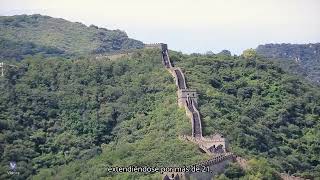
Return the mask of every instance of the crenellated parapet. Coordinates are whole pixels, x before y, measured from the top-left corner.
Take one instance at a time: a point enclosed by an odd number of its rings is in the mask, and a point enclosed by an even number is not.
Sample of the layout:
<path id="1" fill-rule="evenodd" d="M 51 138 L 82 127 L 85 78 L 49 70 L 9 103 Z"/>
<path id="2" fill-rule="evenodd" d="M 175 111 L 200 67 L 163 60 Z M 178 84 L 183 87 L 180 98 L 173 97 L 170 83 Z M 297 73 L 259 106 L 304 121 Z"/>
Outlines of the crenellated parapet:
<path id="1" fill-rule="evenodd" d="M 204 161 L 200 163 L 193 165 L 194 166 L 210 166 L 221 162 L 222 161 L 226 160 L 227 159 L 233 159 L 234 161 L 235 155 L 234 157 L 233 153 L 228 152 L 228 153 L 221 154 L 210 159 L 206 161 Z"/>
<path id="2" fill-rule="evenodd" d="M 195 179 L 211 179 L 216 175 L 223 172 L 224 169 L 227 164 L 234 161 L 235 157 L 232 153 L 224 153 L 226 154 L 221 154 L 203 162 L 186 166 L 183 167 L 171 169 L 173 171 L 163 172 L 162 173 L 162 179 L 165 180 L 175 179 L 180 180 Z M 187 170 L 181 172 L 174 170 Z M 201 171 L 196 171 L 196 169 L 200 170 Z"/>

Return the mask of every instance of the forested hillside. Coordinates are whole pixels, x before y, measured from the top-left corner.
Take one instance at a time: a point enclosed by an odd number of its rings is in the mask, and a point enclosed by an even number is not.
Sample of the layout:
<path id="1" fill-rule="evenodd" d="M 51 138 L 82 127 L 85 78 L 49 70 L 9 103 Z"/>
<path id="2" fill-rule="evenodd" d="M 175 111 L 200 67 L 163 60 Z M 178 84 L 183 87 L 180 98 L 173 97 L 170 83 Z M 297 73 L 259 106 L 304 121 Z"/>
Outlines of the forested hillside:
<path id="1" fill-rule="evenodd" d="M 281 67 L 289 72 L 296 74 L 319 84 L 320 82 L 320 42 L 315 44 L 273 44 L 259 45 L 256 50 L 258 54 L 268 58 L 270 60 L 272 60 L 279 64 L 280 68 Z"/>
<path id="2" fill-rule="evenodd" d="M 75 178 L 86 179 L 103 177 L 129 179 L 136 178 L 158 178 L 159 174 L 146 175 L 125 173 L 111 174 L 105 171 L 107 166 L 127 166 L 131 165 L 166 166 L 183 165 L 198 162 L 209 157 L 198 151 L 195 145 L 178 140 L 178 135 L 191 133 L 191 125 L 183 110 L 178 108 L 176 101 L 176 89 L 173 79 L 161 63 L 159 50 L 144 50 L 116 60 L 100 59 L 81 59 L 69 60 L 61 58 L 47 58 L 31 57 L 17 63 L 17 68 L 11 67 L 4 78 L 1 78 L 0 89 L 3 94 L 0 99 L 1 133 L 1 178 L 8 178 L 7 170 L 9 161 L 16 161 L 21 180 L 30 176 L 36 179 L 60 179 Z M 205 135 L 222 132 L 230 142 L 232 152 L 250 159 L 257 158 L 251 162 L 257 167 L 244 173 L 232 165 L 226 169 L 224 178 L 240 177 L 244 178 L 263 177 L 272 172 L 271 167 L 281 172 L 285 171 L 306 177 L 319 177 L 320 121 L 320 95 L 317 88 L 285 72 L 274 64 L 263 59 L 253 59 L 249 60 L 227 55 L 212 55 L 208 56 L 194 55 L 189 56 L 171 51 L 171 59 L 180 67 L 185 70 L 187 81 L 191 88 L 197 89 L 200 95 L 199 104 Z"/>
<path id="3" fill-rule="evenodd" d="M 0 58 L 4 58 L 21 59 L 21 56 L 38 53 L 39 54 L 61 54 L 63 53 L 69 55 L 79 54 L 83 55 L 95 53 L 106 53 L 120 50 L 136 48 L 142 48 L 144 43 L 129 38 L 125 32 L 118 30 L 110 30 L 92 25 L 88 27 L 83 24 L 75 22 L 70 22 L 63 19 L 53 18 L 48 16 L 36 15 L 18 15 L 16 16 L 0 16 Z"/>
<path id="4" fill-rule="evenodd" d="M 29 56 L 40 55 L 38 56 L 49 57 L 67 57 L 71 55 L 72 54 L 68 54 L 63 50 L 61 50 L 57 48 L 46 46 L 37 45 L 33 43 L 29 42 L 17 42 L 5 39 L 0 37 L 0 60 L 6 60 L 6 61 L 10 60 L 19 61 Z"/>
<path id="5" fill-rule="evenodd" d="M 18 68 L 12 67 L 5 77 L 0 79 L 0 90 L 2 94 L 0 98 L 1 149 L 0 179 L 9 178 L 7 173 L 9 161 L 17 161 L 17 169 L 21 174 L 16 178 L 23 179 L 40 173 L 37 177 L 41 179 L 53 177 L 57 179 L 94 178 L 110 176 L 110 174 L 106 174 L 106 166 L 142 165 L 155 166 L 168 166 L 194 163 L 207 158 L 198 151 L 195 145 L 177 140 L 178 135 L 191 133 L 191 125 L 183 110 L 176 105 L 176 89 L 173 79 L 162 66 L 159 50 L 150 50 L 136 53 L 129 57 L 124 57 L 115 61 L 105 59 L 97 60 L 93 59 L 69 60 L 55 58 L 47 59 L 28 58 L 17 64 Z M 137 174 L 120 174 L 119 176 L 131 179 Z M 157 179 L 160 174 L 156 174 Z"/>
<path id="6" fill-rule="evenodd" d="M 171 57 L 179 67 L 185 68 L 185 74 L 191 88 L 197 89 L 200 94 L 199 104 L 202 117 L 204 133 L 208 135 L 217 132 L 221 132 L 225 134 L 231 145 L 232 151 L 243 156 L 254 156 L 267 158 L 280 172 L 287 172 L 306 177 L 320 177 L 320 158 L 319 154 L 320 146 L 320 93 L 319 88 L 286 73 L 280 68 L 265 59 L 244 59 L 238 57 L 223 55 L 215 55 L 202 56 L 200 55 L 188 56 L 178 53 L 174 53 Z"/>

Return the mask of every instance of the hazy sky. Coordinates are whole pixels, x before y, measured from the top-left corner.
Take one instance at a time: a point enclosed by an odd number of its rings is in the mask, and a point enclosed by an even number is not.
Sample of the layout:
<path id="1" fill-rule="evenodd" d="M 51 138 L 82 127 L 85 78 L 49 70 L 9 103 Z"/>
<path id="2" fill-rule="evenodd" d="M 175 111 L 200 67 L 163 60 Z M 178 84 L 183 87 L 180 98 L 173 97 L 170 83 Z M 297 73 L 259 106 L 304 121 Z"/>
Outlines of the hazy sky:
<path id="1" fill-rule="evenodd" d="M 255 48 L 257 45 L 267 43 L 299 43 L 320 42 L 320 0 L 156 0 L 46 0 L 0 0 L 0 15 L 29 14 L 38 13 L 55 17 L 59 17 L 73 21 L 81 22 L 87 25 L 93 24 L 110 29 L 118 29 L 125 30 L 130 37 L 140 40 L 146 43 L 163 42 L 168 43 L 169 48 L 187 53 L 194 52 L 204 52 L 211 50 L 216 53 L 224 49 L 228 49 L 237 54 L 250 47 Z"/>

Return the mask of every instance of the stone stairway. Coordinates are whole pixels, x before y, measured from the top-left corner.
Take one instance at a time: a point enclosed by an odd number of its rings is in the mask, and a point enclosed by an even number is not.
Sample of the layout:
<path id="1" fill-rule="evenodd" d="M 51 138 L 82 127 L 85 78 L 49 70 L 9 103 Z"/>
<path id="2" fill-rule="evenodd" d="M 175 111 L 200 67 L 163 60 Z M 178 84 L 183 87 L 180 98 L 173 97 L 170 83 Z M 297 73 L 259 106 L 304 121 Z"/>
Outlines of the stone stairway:
<path id="1" fill-rule="evenodd" d="M 189 118 L 192 125 L 192 132 L 190 137 L 185 136 L 183 139 L 190 141 L 197 144 L 203 151 L 211 155 L 219 154 L 227 152 L 227 144 L 225 139 L 222 135 L 218 134 L 211 136 L 207 137 L 203 137 L 202 130 L 201 117 L 199 112 L 197 108 L 198 104 L 197 103 L 197 94 L 196 90 L 188 89 L 185 77 L 180 67 L 173 67 L 170 59 L 168 49 L 166 44 L 161 44 L 161 49 L 162 59 L 163 63 L 166 68 L 172 75 L 175 79 L 178 90 L 177 95 L 178 93 L 178 102 L 179 106 L 185 108 L 186 114 Z"/>
<path id="2" fill-rule="evenodd" d="M 163 63 L 167 70 L 171 73 L 175 80 L 178 89 L 177 93 L 178 97 L 178 102 L 179 106 L 185 108 L 186 113 L 190 120 L 192 125 L 192 136 L 180 136 L 180 139 L 186 140 L 195 143 L 201 149 L 212 157 L 211 159 L 191 166 L 211 166 L 218 165 L 224 161 L 229 160 L 227 161 L 234 160 L 233 154 L 227 151 L 225 138 L 222 135 L 218 134 L 208 137 L 203 137 L 202 132 L 201 117 L 199 112 L 197 109 L 197 94 L 196 90 L 188 89 L 185 77 L 182 71 L 179 67 L 173 67 L 170 59 L 168 49 L 166 44 L 161 44 L 161 49 L 162 59 Z M 175 177 L 181 177 L 180 178 L 186 175 L 178 174 L 170 174 Z M 170 179 L 167 173 L 163 177 L 163 179 Z M 223 166 L 226 164 L 224 162 Z"/>

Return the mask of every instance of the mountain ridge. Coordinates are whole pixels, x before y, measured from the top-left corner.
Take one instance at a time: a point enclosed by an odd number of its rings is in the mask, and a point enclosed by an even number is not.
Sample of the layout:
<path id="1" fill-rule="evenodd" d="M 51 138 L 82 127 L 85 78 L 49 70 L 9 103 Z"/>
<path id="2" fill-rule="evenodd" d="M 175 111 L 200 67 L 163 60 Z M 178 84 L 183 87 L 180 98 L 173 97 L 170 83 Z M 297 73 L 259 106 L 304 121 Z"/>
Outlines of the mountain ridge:
<path id="1" fill-rule="evenodd" d="M 279 64 L 279 66 L 291 73 L 299 75 L 315 83 L 320 84 L 320 43 L 296 44 L 283 43 L 281 44 L 271 44 L 259 45 L 256 49 L 257 53 L 260 55 L 273 60 Z"/>
<path id="2" fill-rule="evenodd" d="M 118 30 L 109 30 L 105 28 L 100 28 L 94 25 L 88 26 L 81 23 L 68 21 L 61 18 L 54 18 L 37 14 L 33 15 L 2 16 L 0 16 L 0 37 L 8 40 L 29 43 L 33 43 L 39 46 L 46 46 L 56 48 L 69 54 L 96 54 L 112 52 L 119 50 L 137 48 L 143 48 L 144 44 L 140 41 L 130 39 L 124 31 Z M 4 48 L 10 48 L 9 46 Z"/>

